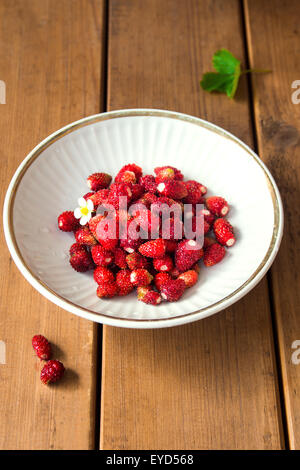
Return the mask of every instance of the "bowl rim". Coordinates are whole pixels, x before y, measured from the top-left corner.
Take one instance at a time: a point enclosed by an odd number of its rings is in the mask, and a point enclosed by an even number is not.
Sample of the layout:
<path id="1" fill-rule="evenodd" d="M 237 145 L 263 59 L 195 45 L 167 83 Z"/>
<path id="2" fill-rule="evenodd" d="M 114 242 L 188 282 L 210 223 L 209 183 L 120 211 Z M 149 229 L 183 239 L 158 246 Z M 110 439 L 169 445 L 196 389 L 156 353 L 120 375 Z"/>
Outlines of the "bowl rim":
<path id="1" fill-rule="evenodd" d="M 18 167 L 10 183 L 6 193 L 3 209 L 3 220 L 5 239 L 12 257 L 19 270 L 31 285 L 46 298 L 65 310 L 92 321 L 118 327 L 150 329 L 175 326 L 199 320 L 214 314 L 228 307 L 240 299 L 256 286 L 269 269 L 278 251 L 283 234 L 284 216 L 282 203 L 279 191 L 273 178 L 266 166 L 252 149 L 234 135 L 214 124 L 202 119 L 182 113 L 166 110 L 141 108 L 112 111 L 89 116 L 73 122 L 63 127 L 51 134 L 39 143 L 25 158 Z M 272 199 L 274 212 L 274 224 L 271 242 L 263 260 L 254 272 L 242 285 L 225 297 L 208 306 L 193 312 L 169 318 L 153 319 L 134 319 L 111 316 L 107 314 L 103 314 L 81 307 L 58 294 L 50 288 L 33 273 L 23 258 L 17 243 L 13 225 L 13 211 L 15 196 L 19 185 L 25 173 L 30 166 L 45 149 L 64 136 L 80 128 L 94 123 L 111 119 L 127 117 L 147 117 L 149 116 L 175 119 L 198 125 L 231 140 L 243 148 L 248 154 L 263 170 Z"/>

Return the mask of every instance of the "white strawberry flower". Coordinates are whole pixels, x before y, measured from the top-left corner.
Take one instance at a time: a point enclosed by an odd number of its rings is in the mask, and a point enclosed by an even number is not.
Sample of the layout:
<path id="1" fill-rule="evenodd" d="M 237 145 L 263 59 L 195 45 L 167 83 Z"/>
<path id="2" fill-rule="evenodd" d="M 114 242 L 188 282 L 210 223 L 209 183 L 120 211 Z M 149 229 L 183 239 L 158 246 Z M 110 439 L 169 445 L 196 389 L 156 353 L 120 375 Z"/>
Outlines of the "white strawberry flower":
<path id="1" fill-rule="evenodd" d="M 78 206 L 74 211 L 74 214 L 75 218 L 80 219 L 80 224 L 82 225 L 86 225 L 89 221 L 91 219 L 93 210 L 94 210 L 94 206 L 93 202 L 89 199 L 87 199 L 87 200 L 82 197 L 78 199 L 79 208 Z"/>

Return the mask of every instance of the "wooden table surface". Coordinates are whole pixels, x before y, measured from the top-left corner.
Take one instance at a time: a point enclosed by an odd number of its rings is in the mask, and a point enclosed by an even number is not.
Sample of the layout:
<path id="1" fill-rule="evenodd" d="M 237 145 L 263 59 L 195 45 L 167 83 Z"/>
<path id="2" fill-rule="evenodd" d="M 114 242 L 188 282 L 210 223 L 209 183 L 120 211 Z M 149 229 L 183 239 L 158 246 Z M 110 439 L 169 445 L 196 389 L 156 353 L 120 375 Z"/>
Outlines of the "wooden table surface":
<path id="1" fill-rule="evenodd" d="M 285 230 L 281 249 L 269 273 L 253 291 L 233 306 L 207 319 L 177 328 L 144 331 L 102 327 L 63 311 L 46 300 L 29 285 L 12 262 L 1 232 L 0 273 L 0 340 L 6 344 L 6 364 L 0 364 L 0 449 L 300 449 L 300 366 L 292 360 L 293 342 L 300 339 L 300 291 L 299 287 L 300 243 L 300 167 L 300 105 L 292 102 L 293 82 L 300 79 L 299 57 L 300 47 L 300 2 L 296 0 L 0 0 L 0 79 L 6 83 L 6 104 L 0 104 L 0 172 L 2 201 L 14 171 L 25 156 L 41 139 L 67 123 L 98 112 L 124 108 L 147 107 L 174 110 L 204 118 L 225 128 L 254 148 L 273 173 L 281 192 L 285 210 Z M 271 68 L 273 73 L 242 77 L 236 98 L 230 101 L 225 95 L 209 94 L 200 89 L 199 82 L 203 72 L 210 70 L 212 53 L 223 47 L 229 49 L 241 60 L 244 67 Z M 39 382 L 38 366 L 31 347 L 31 336 L 42 332 L 55 346 L 55 355 L 65 362 L 69 372 L 59 386 L 45 387 Z"/>

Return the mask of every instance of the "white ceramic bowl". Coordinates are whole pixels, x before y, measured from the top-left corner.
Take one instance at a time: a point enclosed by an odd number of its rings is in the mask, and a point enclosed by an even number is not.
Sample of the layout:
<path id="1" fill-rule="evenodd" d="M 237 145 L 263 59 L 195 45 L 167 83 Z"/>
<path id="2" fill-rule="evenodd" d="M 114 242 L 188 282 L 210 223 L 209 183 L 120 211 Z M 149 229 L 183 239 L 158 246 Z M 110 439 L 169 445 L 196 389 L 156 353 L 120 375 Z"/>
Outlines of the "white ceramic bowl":
<path id="1" fill-rule="evenodd" d="M 24 276 L 40 293 L 53 302 L 68 311 L 94 321 L 116 326 L 136 328 L 156 328 L 173 326 L 198 320 L 213 314 L 233 304 L 253 288 L 268 270 L 279 248 L 283 229 L 283 210 L 279 193 L 272 176 L 256 154 L 240 140 L 224 130 L 208 122 L 183 114 L 158 110 L 137 109 L 110 112 L 85 118 L 63 128 L 46 138 L 26 157 L 17 170 L 8 188 L 4 206 L 4 226 L 7 243 L 13 259 Z M 229 219 L 236 230 L 237 241 L 222 262 L 211 268 L 202 267 L 198 284 L 186 292 L 182 299 L 175 303 L 162 302 L 157 308 L 137 301 L 135 294 L 125 297 L 101 300 L 95 294 L 96 286 L 92 278 L 92 272 L 81 274 L 74 271 L 68 263 L 68 248 L 74 240 L 73 235 L 59 231 L 57 227 L 57 216 L 65 210 L 75 210 L 78 197 L 87 192 L 86 177 L 95 171 L 104 171 L 114 175 L 125 163 L 138 163 L 147 173 L 152 172 L 154 167 L 170 164 L 181 169 L 187 179 L 198 179 L 209 188 L 208 195 L 223 195 L 231 205 Z"/>

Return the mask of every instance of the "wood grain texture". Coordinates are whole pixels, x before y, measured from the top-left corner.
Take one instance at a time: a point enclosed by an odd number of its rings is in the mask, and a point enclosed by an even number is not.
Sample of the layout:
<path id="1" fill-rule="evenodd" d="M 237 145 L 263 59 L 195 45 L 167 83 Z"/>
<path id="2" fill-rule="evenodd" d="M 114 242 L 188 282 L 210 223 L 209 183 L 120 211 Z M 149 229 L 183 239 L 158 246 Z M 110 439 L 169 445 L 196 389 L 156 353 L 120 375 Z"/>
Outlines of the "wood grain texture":
<path id="1" fill-rule="evenodd" d="M 257 68 L 264 67 L 270 68 L 273 72 L 263 77 L 253 75 L 252 79 L 254 94 L 255 119 L 258 137 L 259 154 L 271 170 L 281 191 L 285 212 L 285 227 L 282 245 L 271 271 L 280 358 L 282 371 L 284 396 L 285 401 L 290 445 L 292 449 L 300 449 L 300 365 L 293 364 L 291 358 L 293 352 L 292 343 L 296 340 L 300 340 L 300 292 L 299 288 L 300 242 L 300 119 L 300 104 L 293 104 L 291 96 L 296 90 L 291 87 L 294 80 L 300 80 L 300 67 L 298 58 L 300 53 L 300 31 L 299 27 L 300 5 L 298 0 L 284 1 L 277 0 L 269 1 L 252 0 L 245 3 L 246 20 L 249 49 L 250 65 Z M 257 41 L 258 37 L 264 37 L 264 41 Z"/>
<path id="2" fill-rule="evenodd" d="M 19 273 L 10 257 L 1 232 L 0 275 L 0 339 L 6 343 L 6 365 L 0 365 L 1 392 L 0 445 L 0 449 L 87 449 L 94 447 L 96 356 L 96 326 L 89 322 L 78 318 L 56 307 L 34 290 Z M 87 115 L 98 112 L 103 105 L 100 90 L 100 79 L 103 26 L 103 0 L 97 0 L 42 0 L 0 0 L 0 79 L 6 82 L 6 105 L 0 104 L 1 205 L 10 179 L 19 164 L 29 151 L 43 138 L 63 125 Z M 47 387 L 41 384 L 39 377 L 40 366 L 31 346 L 31 337 L 41 332 L 55 345 L 53 355 L 64 362 L 67 370 L 64 380 L 56 386 Z"/>
<path id="3" fill-rule="evenodd" d="M 163 330 L 141 331 L 104 327 L 103 350 L 101 421 L 101 449 L 277 449 L 283 447 L 280 405 L 277 400 L 277 384 L 267 286 L 264 279 L 257 288 L 231 308 L 210 318 L 189 325 Z M 236 100 L 230 101 L 226 96 L 210 95 L 200 90 L 199 81 L 203 72 L 211 69 L 211 57 L 217 48 L 226 47 L 243 60 L 244 52 L 240 5 L 236 0 L 223 1 L 189 0 L 184 2 L 171 0 L 128 0 L 112 0 L 109 5 L 108 109 L 139 107 L 163 108 L 189 113 L 212 121 L 231 131 L 252 146 L 252 138 L 246 81 L 242 81 Z"/>

